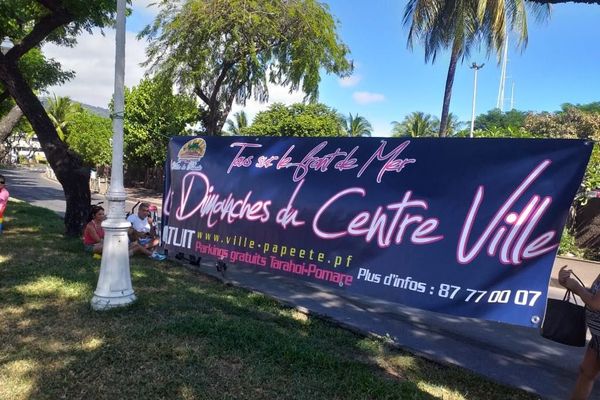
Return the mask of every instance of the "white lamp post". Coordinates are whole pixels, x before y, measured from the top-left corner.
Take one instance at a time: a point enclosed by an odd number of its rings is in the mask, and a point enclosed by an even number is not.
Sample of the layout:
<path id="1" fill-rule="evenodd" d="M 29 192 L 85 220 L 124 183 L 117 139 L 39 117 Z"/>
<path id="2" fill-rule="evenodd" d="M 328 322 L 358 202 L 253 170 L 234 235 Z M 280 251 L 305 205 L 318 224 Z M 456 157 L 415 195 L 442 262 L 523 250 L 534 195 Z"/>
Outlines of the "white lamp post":
<path id="1" fill-rule="evenodd" d="M 4 56 L 5 55 L 14 47 L 14 45 L 13 43 L 8 36 L 5 36 L 1 44 L 0 45 L 0 50 Z"/>
<path id="2" fill-rule="evenodd" d="M 105 234 L 101 266 L 97 287 L 91 302 L 92 309 L 103 310 L 128 305 L 136 300 L 131 281 L 128 250 L 129 244 L 127 232 L 130 224 L 125 218 L 125 205 L 126 195 L 123 184 L 123 133 L 124 99 L 125 45 L 125 22 L 126 0 L 117 0 L 116 34 L 116 46 L 113 125 L 113 148 L 110 189 L 107 194 L 108 204 L 107 218 L 102 224 Z"/>
<path id="3" fill-rule="evenodd" d="M 486 64 L 477 65 L 474 61 L 470 67 L 470 68 L 475 70 L 474 71 L 474 87 L 472 105 L 472 115 L 469 138 L 473 138 L 474 126 L 475 114 L 476 102 L 477 86 L 477 82 L 478 70 L 482 68 Z"/>

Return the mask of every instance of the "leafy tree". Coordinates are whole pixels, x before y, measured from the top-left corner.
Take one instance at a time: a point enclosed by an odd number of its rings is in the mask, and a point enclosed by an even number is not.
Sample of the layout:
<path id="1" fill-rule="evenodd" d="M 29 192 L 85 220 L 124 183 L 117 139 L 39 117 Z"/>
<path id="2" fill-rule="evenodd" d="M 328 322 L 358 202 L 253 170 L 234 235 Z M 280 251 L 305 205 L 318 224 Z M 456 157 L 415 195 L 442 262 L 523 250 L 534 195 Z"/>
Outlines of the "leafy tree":
<path id="1" fill-rule="evenodd" d="M 475 120 L 474 126 L 475 130 L 488 130 L 494 128 L 499 128 L 504 129 L 509 128 L 517 128 L 522 127 L 528 114 L 527 112 L 519 111 L 514 109 L 506 112 L 503 112 L 496 108 L 488 111 L 487 113 L 478 115 Z"/>
<path id="2" fill-rule="evenodd" d="M 343 118 L 344 128 L 349 137 L 358 137 L 365 136 L 370 137 L 372 133 L 373 128 L 369 121 L 364 117 L 357 115 L 353 116 L 350 112 L 348 118 Z"/>
<path id="3" fill-rule="evenodd" d="M 110 119 L 102 117 L 82 109 L 70 117 L 69 122 L 69 133 L 66 137 L 66 142 L 73 151 L 77 152 L 88 166 L 93 166 L 110 165 L 112 154 L 111 144 L 112 132 L 112 124 Z"/>
<path id="4" fill-rule="evenodd" d="M 182 91 L 192 92 L 198 96 L 202 103 L 199 109 L 199 116 L 207 134 L 219 135 L 234 101 L 243 104 L 252 96 L 263 103 L 268 100 L 268 83 L 289 85 L 291 91 L 301 89 L 313 102 L 317 99 L 321 70 L 341 76 L 345 76 L 352 72 L 352 65 L 347 57 L 349 50 L 339 39 L 336 32 L 336 24 L 327 7 L 315 0 L 272 1 L 266 0 L 186 0 L 182 2 L 160 0 L 160 12 L 151 26 L 147 26 L 140 35 L 151 40 L 147 50 L 148 62 L 152 71 L 176 83 Z"/>
<path id="5" fill-rule="evenodd" d="M 46 87 L 61 84 L 70 79 L 75 75 L 72 71 L 64 71 L 58 62 L 51 58 L 47 59 L 39 48 L 33 48 L 21 57 L 18 62 L 18 66 L 29 85 L 35 91 L 43 91 Z M 10 98 L 10 94 L 0 81 L 0 104 Z M 0 15 L 0 26 L 5 27 L 4 23 L 7 16 Z"/>
<path id="6" fill-rule="evenodd" d="M 297 103 L 290 106 L 286 106 L 280 103 L 276 103 L 270 106 L 268 110 L 258 113 L 253 122 L 250 126 L 242 130 L 242 133 L 246 135 L 263 136 L 293 136 L 302 137 L 343 136 L 347 135 L 335 110 L 321 103 L 313 103 L 309 104 Z"/>
<path id="7" fill-rule="evenodd" d="M 569 108 L 564 112 L 531 114 L 525 119 L 524 128 L 542 137 L 559 138 L 583 138 L 587 139 L 600 140 L 600 114 L 589 113 L 573 108 Z"/>
<path id="8" fill-rule="evenodd" d="M 227 119 L 227 133 L 231 135 L 241 135 L 242 129 L 248 126 L 248 121 L 246 113 L 243 110 L 238 112 L 234 113 L 234 119 Z"/>
<path id="9" fill-rule="evenodd" d="M 435 117 L 429 114 L 422 112 L 413 112 L 404 118 L 402 122 L 392 121 L 392 136 L 395 137 L 407 136 L 414 137 L 419 137 L 434 136 L 439 126 L 439 120 Z"/>
<path id="10" fill-rule="evenodd" d="M 46 109 L 46 111 L 54 126 L 60 139 L 64 141 L 66 139 L 68 131 L 67 127 L 76 115 L 83 111 L 83 109 L 79 103 L 73 103 L 69 97 L 58 97 L 54 94 L 53 98 L 48 99 L 48 103 Z"/>
<path id="11" fill-rule="evenodd" d="M 541 136 L 531 132 L 522 127 L 514 127 L 510 126 L 505 128 L 499 127 L 492 127 L 488 129 L 484 130 L 475 130 L 474 137 L 497 138 L 540 138 Z M 469 136 L 469 131 L 465 129 L 464 134 L 462 131 L 460 136 L 467 137 Z"/>
<path id="12" fill-rule="evenodd" d="M 445 88 L 439 131 L 440 136 L 447 136 L 448 116 L 454 78 L 458 61 L 468 56 L 472 48 L 482 41 L 490 52 L 495 50 L 499 54 L 504 44 L 506 32 L 510 27 L 518 33 L 521 45 L 527 43 L 527 30 L 525 0 L 512 0 L 501 2 L 459 0 L 451 2 L 443 0 L 409 0 L 405 10 L 404 19 L 404 25 L 410 25 L 408 40 L 408 45 L 411 49 L 415 42 L 421 42 L 425 50 L 425 62 L 435 62 L 438 53 L 449 48 L 451 53 Z M 534 4 L 531 8 L 540 16 L 548 13 L 549 9 L 547 5 Z"/>
<path id="13" fill-rule="evenodd" d="M 584 112 L 593 113 L 600 113 L 600 102 L 591 102 L 593 103 L 581 104 L 577 104 L 565 103 L 561 105 L 561 108 L 563 112 L 565 112 L 569 110 L 567 109 L 574 108 Z"/>
<path id="14" fill-rule="evenodd" d="M 37 136 L 48 161 L 53 169 L 64 190 L 66 201 L 65 225 L 67 234 L 75 236 L 80 234 L 88 213 L 90 201 L 89 178 L 89 169 L 85 168 L 81 158 L 68 147 L 59 137 L 55 128 L 34 91 L 38 89 L 26 75 L 26 69 L 20 62 L 31 51 L 35 52 L 44 43 L 51 42 L 61 45 L 74 45 L 76 36 L 83 30 L 90 32 L 93 27 L 106 27 L 113 23 L 116 4 L 115 0 L 97 0 L 92 2 L 81 0 L 3 0 L 0 16 L 0 24 L 3 28 L 3 34 L 10 36 L 16 45 L 5 55 L 0 54 L 0 83 L 15 101 L 29 121 Z"/>
<path id="15" fill-rule="evenodd" d="M 166 90 L 167 86 L 155 79 L 144 79 L 135 87 L 125 90 L 125 112 L 124 127 L 125 159 L 127 163 L 147 168 L 163 165 L 165 160 L 168 142 L 172 136 L 186 133 L 186 126 L 195 122 L 196 118 L 197 103 L 191 96 L 184 94 L 173 94 L 172 89 Z"/>

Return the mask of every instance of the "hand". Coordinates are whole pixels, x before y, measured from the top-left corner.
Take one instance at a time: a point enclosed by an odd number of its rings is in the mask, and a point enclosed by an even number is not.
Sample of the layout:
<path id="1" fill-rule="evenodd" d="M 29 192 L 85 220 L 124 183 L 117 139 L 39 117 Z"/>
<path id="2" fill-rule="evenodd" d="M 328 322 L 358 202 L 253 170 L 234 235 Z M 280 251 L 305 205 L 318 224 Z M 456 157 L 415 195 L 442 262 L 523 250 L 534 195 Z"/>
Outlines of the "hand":
<path id="1" fill-rule="evenodd" d="M 578 281 L 572 278 L 571 279 L 572 270 L 566 270 L 567 266 L 567 264 L 560 269 L 559 274 L 559 284 L 568 289 L 575 292 L 577 288 L 581 286 Z"/>
<path id="2" fill-rule="evenodd" d="M 569 282 L 572 271 L 571 269 L 567 270 L 567 265 L 564 265 L 560 270 L 558 276 L 558 281 L 561 286 L 568 288 L 567 285 Z"/>

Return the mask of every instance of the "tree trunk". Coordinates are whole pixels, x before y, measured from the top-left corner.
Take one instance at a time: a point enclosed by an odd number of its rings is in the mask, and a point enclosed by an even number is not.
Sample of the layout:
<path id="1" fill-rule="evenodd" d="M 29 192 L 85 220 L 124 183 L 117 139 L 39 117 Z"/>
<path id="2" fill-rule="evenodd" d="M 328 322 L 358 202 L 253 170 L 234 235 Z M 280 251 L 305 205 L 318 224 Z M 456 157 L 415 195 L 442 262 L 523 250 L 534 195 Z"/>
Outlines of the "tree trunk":
<path id="1" fill-rule="evenodd" d="M 218 118 L 213 114 L 215 114 L 209 106 L 209 110 L 201 110 L 201 114 L 200 117 L 206 134 L 212 136 L 220 136 L 220 130 L 218 125 Z"/>
<path id="2" fill-rule="evenodd" d="M 209 103 L 206 109 L 202 108 L 200 111 L 200 118 L 205 129 L 207 134 L 213 136 L 221 136 L 223 127 L 226 121 L 228 115 L 231 108 L 231 104 L 224 104 L 224 110 L 221 110 L 219 106 L 220 106 L 218 101 Z"/>
<path id="3" fill-rule="evenodd" d="M 446 81 L 444 97 L 442 111 L 440 120 L 439 135 L 441 137 L 445 137 L 447 134 L 447 130 L 449 110 L 452 92 L 453 83 L 454 81 L 457 63 L 460 56 L 460 48 L 457 42 L 455 42 L 452 50 L 448 72 Z"/>
<path id="4" fill-rule="evenodd" d="M 19 107 L 16 104 L 9 112 L 8 114 L 3 117 L 0 121 L 0 142 L 4 142 L 8 136 L 12 133 L 13 130 L 20 120 L 23 115 L 23 113 Z"/>
<path id="5" fill-rule="evenodd" d="M 62 184 L 66 202 L 65 226 L 67 235 L 74 236 L 80 235 L 89 212 L 90 201 L 89 176 L 89 169 L 84 166 L 80 157 L 68 149 L 67 145 L 59 139 L 57 132 L 42 105 L 29 86 L 13 61 L 0 61 L 0 80 L 28 119 L 38 138 L 43 151 L 58 180 Z"/>

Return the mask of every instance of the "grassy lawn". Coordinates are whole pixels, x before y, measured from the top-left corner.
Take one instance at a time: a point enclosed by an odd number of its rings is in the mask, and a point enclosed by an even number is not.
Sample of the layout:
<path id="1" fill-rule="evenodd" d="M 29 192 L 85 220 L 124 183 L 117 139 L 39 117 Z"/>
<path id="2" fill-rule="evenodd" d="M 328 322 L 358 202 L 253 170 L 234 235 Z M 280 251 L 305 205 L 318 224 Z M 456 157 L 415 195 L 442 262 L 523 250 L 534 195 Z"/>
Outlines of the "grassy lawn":
<path id="1" fill-rule="evenodd" d="M 0 240 L 0 399 L 345 399 L 535 399 L 532 395 L 491 382 L 457 368 L 439 365 L 389 347 L 384 342 L 360 336 L 314 317 L 309 317 L 261 295 L 226 286 L 207 277 L 194 274 L 174 263 L 157 263 L 140 256 L 131 260 L 133 285 L 139 300 L 129 308 L 100 313 L 91 310 L 89 303 L 96 285 L 100 262 L 83 252 L 80 240 L 64 238 L 62 221 L 52 212 L 22 203 L 10 202 L 5 217 L 5 231 Z"/>

